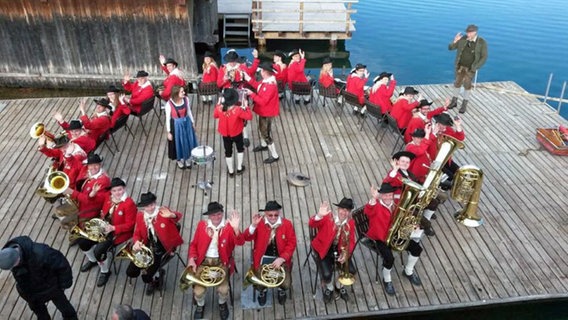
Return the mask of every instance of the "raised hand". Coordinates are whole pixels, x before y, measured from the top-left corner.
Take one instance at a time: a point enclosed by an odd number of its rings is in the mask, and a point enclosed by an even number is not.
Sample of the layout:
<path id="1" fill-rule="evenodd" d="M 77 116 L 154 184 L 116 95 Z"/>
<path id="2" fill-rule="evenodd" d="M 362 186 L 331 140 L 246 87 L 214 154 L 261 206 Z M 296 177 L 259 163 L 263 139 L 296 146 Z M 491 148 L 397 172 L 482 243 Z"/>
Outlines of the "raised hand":
<path id="1" fill-rule="evenodd" d="M 319 211 L 317 216 L 324 217 L 331 213 L 331 211 L 329 203 L 327 201 L 323 201 L 320 205 Z"/>
<path id="2" fill-rule="evenodd" d="M 256 214 L 252 216 L 252 220 L 251 225 L 256 228 L 256 227 L 260 222 L 262 220 L 262 216 L 260 214 L 256 213 Z"/>
<path id="3" fill-rule="evenodd" d="M 298 51 L 300 55 L 301 59 L 304 59 L 305 55 L 305 52 L 301 49 L 298 50 Z"/>
<path id="4" fill-rule="evenodd" d="M 160 55 L 159 57 L 159 61 L 162 65 L 165 64 L 166 59 L 164 55 Z"/>
<path id="5" fill-rule="evenodd" d="M 240 226 L 240 216 L 237 210 L 234 209 L 229 212 L 229 216 L 228 221 L 229 223 L 235 231 L 238 231 Z"/>
<path id="6" fill-rule="evenodd" d="M 372 185 L 370 190 L 372 198 L 376 200 L 380 199 L 379 198 L 379 194 L 378 189 L 376 186 Z"/>
<path id="7" fill-rule="evenodd" d="M 64 122 L 64 120 L 62 114 L 60 112 L 56 112 L 53 116 L 53 117 L 56 121 L 60 123 Z"/>
<path id="8" fill-rule="evenodd" d="M 460 32 L 458 32 L 454 38 L 453 43 L 455 43 L 459 41 L 462 37 L 462 33 Z"/>
<path id="9" fill-rule="evenodd" d="M 257 59 L 258 57 L 258 51 L 257 49 L 253 49 L 252 54 L 254 59 Z"/>
<path id="10" fill-rule="evenodd" d="M 395 159 L 391 159 L 390 162 L 391 166 L 393 171 L 397 172 L 399 168 L 398 161 Z"/>

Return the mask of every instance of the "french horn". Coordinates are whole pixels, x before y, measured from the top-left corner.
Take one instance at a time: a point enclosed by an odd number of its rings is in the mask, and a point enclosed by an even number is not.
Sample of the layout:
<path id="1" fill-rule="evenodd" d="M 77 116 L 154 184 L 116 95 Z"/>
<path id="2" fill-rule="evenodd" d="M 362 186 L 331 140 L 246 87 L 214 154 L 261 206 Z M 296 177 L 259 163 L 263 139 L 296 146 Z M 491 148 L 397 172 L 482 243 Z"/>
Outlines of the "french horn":
<path id="1" fill-rule="evenodd" d="M 214 287 L 220 285 L 225 279 L 227 275 L 225 271 L 222 267 L 216 266 L 204 266 L 201 271 L 198 275 L 193 272 L 190 266 L 185 268 L 185 269 L 180 278 L 180 282 L 179 286 L 182 291 L 184 291 L 195 284 L 205 287 Z"/>
<path id="2" fill-rule="evenodd" d="M 109 225 L 108 222 L 98 218 L 93 218 L 86 222 L 83 229 L 76 225 L 69 231 L 69 242 L 73 241 L 79 238 L 87 239 L 99 243 L 104 241 L 107 239 L 107 235 L 105 233 L 105 228 Z"/>
<path id="3" fill-rule="evenodd" d="M 259 270 L 259 276 L 256 275 L 252 267 L 248 270 L 242 287 L 246 287 L 251 284 L 269 288 L 273 288 L 278 287 L 283 283 L 286 277 L 285 270 L 283 266 L 276 268 L 269 264 L 262 264 Z"/>
<path id="4" fill-rule="evenodd" d="M 121 246 L 117 252 L 114 258 L 121 259 L 128 259 L 132 261 L 135 266 L 141 269 L 146 269 L 152 265 L 154 261 L 153 255 L 153 251 L 151 249 L 144 245 L 141 246 L 140 250 L 136 251 L 133 251 L 130 242 L 127 242 Z"/>

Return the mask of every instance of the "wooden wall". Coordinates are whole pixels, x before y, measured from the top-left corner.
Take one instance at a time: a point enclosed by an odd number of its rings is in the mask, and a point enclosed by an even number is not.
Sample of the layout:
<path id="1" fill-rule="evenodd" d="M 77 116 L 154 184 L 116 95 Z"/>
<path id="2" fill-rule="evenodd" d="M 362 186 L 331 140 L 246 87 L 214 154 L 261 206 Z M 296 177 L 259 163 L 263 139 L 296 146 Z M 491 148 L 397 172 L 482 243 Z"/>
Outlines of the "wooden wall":
<path id="1" fill-rule="evenodd" d="M 125 72 L 135 74 L 137 70 L 145 69 L 153 78 L 160 79 L 164 77 L 158 61 L 159 54 L 175 58 L 188 79 L 195 78 L 197 74 L 197 66 L 192 32 L 193 8 L 194 0 L 142 0 L 128 1 L 106 0 L 0 0 L 0 85 L 13 86 L 74 87 L 96 87 L 120 80 Z"/>

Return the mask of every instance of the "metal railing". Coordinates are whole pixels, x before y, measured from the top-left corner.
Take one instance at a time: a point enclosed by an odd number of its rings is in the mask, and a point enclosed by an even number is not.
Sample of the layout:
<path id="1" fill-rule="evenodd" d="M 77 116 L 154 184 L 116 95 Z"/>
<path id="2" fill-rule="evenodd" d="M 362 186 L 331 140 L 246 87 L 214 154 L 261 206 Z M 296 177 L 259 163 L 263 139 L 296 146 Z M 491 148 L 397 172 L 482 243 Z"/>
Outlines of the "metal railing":
<path id="1" fill-rule="evenodd" d="M 553 73 L 550 73 L 546 89 L 545 94 L 543 98 L 543 103 L 547 104 L 548 99 L 549 100 L 553 101 L 557 101 L 558 103 L 556 110 L 557 113 L 560 114 L 563 101 L 564 102 L 568 102 L 568 99 L 564 99 L 564 95 L 566 90 L 567 82 L 568 81 L 564 81 L 562 87 L 561 91 L 560 98 L 553 98 L 549 97 L 549 94 L 552 81 L 553 77 Z"/>
<path id="2" fill-rule="evenodd" d="M 351 20 L 351 15 L 357 12 L 352 7 L 352 5 L 359 2 L 358 0 L 253 0 L 252 5 L 252 17 L 253 29 L 255 32 L 262 33 L 264 24 L 276 24 L 281 25 L 285 24 L 298 25 L 299 33 L 304 33 L 304 28 L 306 23 L 313 24 L 345 24 L 344 32 L 349 35 L 356 20 Z M 298 13 L 298 19 L 273 18 L 267 19 L 266 16 L 273 13 L 282 14 Z M 316 19 L 310 18 L 308 22 L 304 18 L 306 13 L 317 13 L 319 17 L 324 17 L 321 19 Z M 326 14 L 344 14 L 344 18 L 331 17 L 325 18 Z M 333 8 L 334 4 L 341 4 L 341 8 Z M 321 3 L 324 8 L 316 6 Z"/>

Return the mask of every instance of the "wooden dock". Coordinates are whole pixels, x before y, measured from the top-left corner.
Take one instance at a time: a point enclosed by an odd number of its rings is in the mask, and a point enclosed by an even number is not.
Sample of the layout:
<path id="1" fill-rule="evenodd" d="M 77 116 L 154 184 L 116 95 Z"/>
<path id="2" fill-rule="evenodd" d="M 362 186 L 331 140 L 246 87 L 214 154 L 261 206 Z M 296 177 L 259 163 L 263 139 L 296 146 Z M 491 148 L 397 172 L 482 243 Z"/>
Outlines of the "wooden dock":
<path id="1" fill-rule="evenodd" d="M 203 168 L 180 170 L 167 157 L 164 128 L 152 112 L 144 119 L 149 136 L 144 136 L 137 119 L 128 120 L 137 139 L 122 132 L 116 136 L 120 151 L 113 156 L 104 145 L 98 150 L 104 158 L 103 166 L 111 176 L 122 177 L 127 183 L 129 194 L 137 200 L 140 194 L 149 190 L 156 193 L 160 202 L 184 213 L 181 254 L 185 261 L 189 240 L 209 201 L 217 201 L 242 213 L 242 228 L 248 227 L 251 216 L 269 200 L 274 199 L 283 204 L 283 214 L 294 222 L 298 241 L 294 259 L 292 296 L 284 307 L 277 304 L 256 310 L 241 308 L 243 276 L 250 265 L 251 247 L 249 243 L 235 250 L 238 273 L 233 276 L 234 303 L 230 315 L 235 319 L 255 319 L 332 318 L 381 315 L 440 310 L 543 299 L 568 298 L 568 196 L 568 158 L 554 156 L 540 149 L 535 139 L 535 128 L 552 127 L 566 122 L 533 97 L 514 93 L 525 91 L 513 82 L 493 82 L 475 89 L 467 112 L 463 117 L 466 134 L 466 148 L 455 153 L 454 159 L 460 164 L 474 164 L 483 169 L 485 176 L 478 212 L 486 220 L 483 226 L 471 229 L 456 223 L 452 214 L 460 205 L 450 200 L 442 205 L 433 224 L 437 236 L 423 239 L 424 251 L 415 269 L 423 282 L 423 287 L 414 287 L 401 276 L 401 262 L 398 256 L 392 273 L 396 296 L 387 296 L 381 285 L 374 282 L 375 271 L 370 251 L 363 246 L 357 246 L 354 256 L 359 273 L 348 303 L 341 300 L 324 305 L 320 289 L 313 299 L 310 286 L 316 276 L 314 263 L 301 267 L 309 250 L 308 217 L 316 213 L 322 200 L 337 202 L 344 196 L 352 197 L 359 207 L 368 200 L 370 184 L 376 184 L 386 175 L 394 140 L 388 135 L 380 145 L 375 138 L 376 129 L 369 118 L 362 132 L 357 125 L 358 119 L 346 107 L 339 117 L 336 110 L 319 104 L 312 108 L 299 107 L 283 110 L 274 127 L 274 138 L 282 160 L 271 165 L 262 164 L 266 154 L 246 152 L 244 174 L 231 179 L 226 174 L 221 138 L 217 133 L 211 107 L 194 106 L 199 141 L 214 148 L 218 160 L 206 172 L 213 175 L 213 188 L 207 196 L 200 190 L 192 187 L 203 175 Z M 109 319 L 113 306 L 122 302 L 147 311 L 153 319 L 192 319 L 191 289 L 184 294 L 178 289 L 178 280 L 183 270 L 182 263 L 173 259 L 167 266 L 167 278 L 163 295 L 146 296 L 141 278 L 129 283 L 125 274 L 127 261 L 117 262 L 118 275 L 113 274 L 105 288 L 96 288 L 97 270 L 79 274 L 84 256 L 77 247 L 68 247 L 67 235 L 51 217 L 52 209 L 44 200 L 34 195 L 33 191 L 44 178 L 48 160 L 36 150 L 36 142 L 27 134 L 33 122 L 44 121 L 51 132 L 59 130 L 50 115 L 59 109 L 67 119 L 78 116 L 79 98 L 0 100 L 0 197 L 1 244 L 16 236 L 25 235 L 61 250 L 72 264 L 75 284 L 67 292 L 82 319 Z M 31 311 L 17 293 L 10 272 L 1 271 L 0 279 L 0 319 L 32 319 Z M 450 85 L 416 85 L 417 89 L 439 106 L 453 91 Z M 304 188 L 293 187 L 286 182 L 286 174 L 297 170 L 311 177 L 313 184 Z M 205 318 L 218 319 L 216 294 L 208 291 Z M 256 123 L 252 123 L 253 143 L 258 141 Z M 49 304 L 57 320 L 62 316 Z"/>

